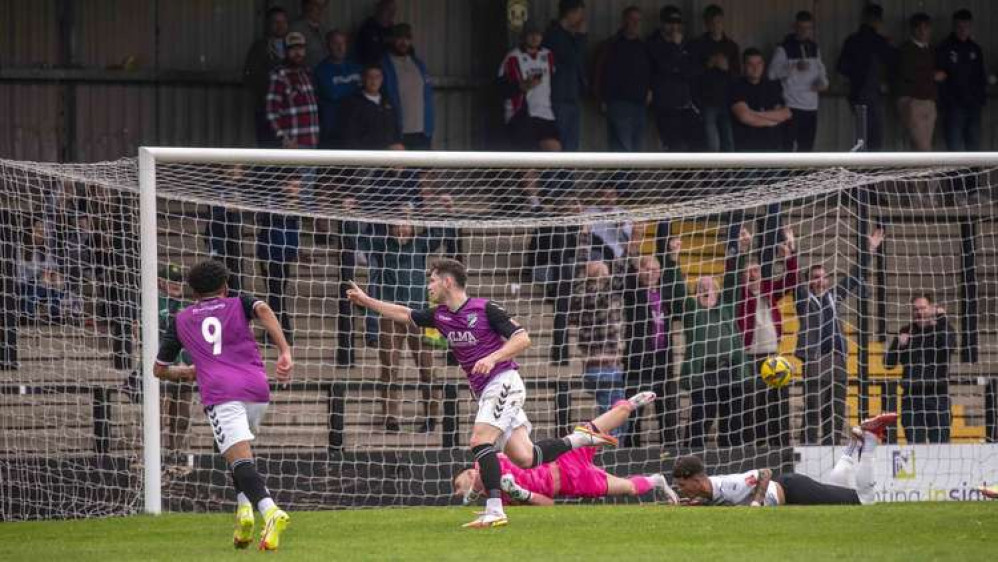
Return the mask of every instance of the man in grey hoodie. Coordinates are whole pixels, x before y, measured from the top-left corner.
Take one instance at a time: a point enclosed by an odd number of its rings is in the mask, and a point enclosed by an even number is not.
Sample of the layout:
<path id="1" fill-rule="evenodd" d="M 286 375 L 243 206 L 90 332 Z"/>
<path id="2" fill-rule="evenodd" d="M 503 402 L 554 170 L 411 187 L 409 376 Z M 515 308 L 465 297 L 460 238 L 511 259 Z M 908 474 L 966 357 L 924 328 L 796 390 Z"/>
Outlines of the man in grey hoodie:
<path id="1" fill-rule="evenodd" d="M 792 112 L 792 118 L 788 127 L 784 148 L 788 151 L 811 152 L 813 148 L 816 133 L 819 99 L 819 93 L 828 89 L 829 82 L 818 46 L 814 41 L 814 17 L 809 11 L 801 11 L 796 14 L 793 33 L 788 35 L 775 49 L 768 73 L 770 79 L 781 81 L 783 88 L 783 94 L 786 105 Z"/>

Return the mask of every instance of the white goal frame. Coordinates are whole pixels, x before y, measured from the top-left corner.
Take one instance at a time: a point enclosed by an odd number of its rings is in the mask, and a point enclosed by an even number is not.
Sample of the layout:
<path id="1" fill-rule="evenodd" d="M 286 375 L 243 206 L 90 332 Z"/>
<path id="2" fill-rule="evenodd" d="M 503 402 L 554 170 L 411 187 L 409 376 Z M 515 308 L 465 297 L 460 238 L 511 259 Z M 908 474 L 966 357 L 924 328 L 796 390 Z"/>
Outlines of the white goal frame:
<path id="1" fill-rule="evenodd" d="M 140 147 L 138 153 L 138 173 L 140 194 L 141 314 L 143 401 L 144 513 L 159 514 L 162 508 L 161 484 L 160 407 L 159 385 L 152 372 L 159 344 L 157 269 L 158 259 L 156 220 L 156 167 L 158 163 L 225 164 L 243 163 L 299 166 L 322 165 L 368 167 L 402 166 L 415 167 L 539 169 L 546 168 L 591 169 L 668 169 L 711 168 L 715 169 L 804 168 L 912 168 L 992 166 L 998 164 L 998 152 L 948 153 L 679 153 L 539 153 L 339 151 L 161 147 Z"/>

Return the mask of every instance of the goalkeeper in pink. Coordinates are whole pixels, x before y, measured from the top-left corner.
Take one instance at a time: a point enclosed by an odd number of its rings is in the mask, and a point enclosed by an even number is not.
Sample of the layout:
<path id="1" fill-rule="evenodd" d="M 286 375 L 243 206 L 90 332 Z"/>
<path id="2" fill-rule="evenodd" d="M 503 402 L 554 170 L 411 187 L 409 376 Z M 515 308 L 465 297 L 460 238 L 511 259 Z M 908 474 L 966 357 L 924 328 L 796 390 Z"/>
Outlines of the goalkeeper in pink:
<path id="1" fill-rule="evenodd" d="M 678 503 L 679 498 L 669 486 L 665 476 L 660 474 L 634 476 L 623 478 L 609 474 L 593 462 L 597 447 L 583 447 L 562 455 L 553 461 L 534 468 L 521 468 L 512 463 L 505 455 L 499 455 L 502 474 L 501 482 L 504 503 L 515 503 L 538 506 L 549 506 L 554 504 L 554 498 L 598 498 L 616 496 L 642 496 L 654 491 L 663 495 L 669 503 Z M 590 422 L 598 432 L 608 433 L 626 422 L 631 413 L 654 400 L 656 396 L 654 392 L 641 392 L 627 400 L 621 400 L 608 411 Z M 474 502 L 484 495 L 484 488 L 477 465 L 459 472 L 453 479 L 454 494 L 462 497 L 466 504 Z"/>

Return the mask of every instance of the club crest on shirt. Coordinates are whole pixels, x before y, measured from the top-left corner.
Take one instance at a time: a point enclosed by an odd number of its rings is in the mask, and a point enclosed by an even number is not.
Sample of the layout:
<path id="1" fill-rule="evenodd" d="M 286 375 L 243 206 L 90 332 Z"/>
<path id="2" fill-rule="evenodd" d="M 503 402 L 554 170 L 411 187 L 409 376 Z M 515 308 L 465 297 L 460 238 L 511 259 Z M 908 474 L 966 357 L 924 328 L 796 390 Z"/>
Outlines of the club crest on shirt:
<path id="1" fill-rule="evenodd" d="M 478 318 L 477 313 L 469 313 L 467 316 L 467 324 L 469 328 L 474 328 L 477 323 Z"/>

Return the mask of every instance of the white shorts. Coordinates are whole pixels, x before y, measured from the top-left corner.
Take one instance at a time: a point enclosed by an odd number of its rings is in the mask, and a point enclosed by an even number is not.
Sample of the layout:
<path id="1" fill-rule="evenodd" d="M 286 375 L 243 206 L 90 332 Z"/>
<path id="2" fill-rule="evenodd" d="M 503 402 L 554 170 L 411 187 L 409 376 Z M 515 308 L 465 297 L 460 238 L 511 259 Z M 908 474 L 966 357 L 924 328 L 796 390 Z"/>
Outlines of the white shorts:
<path id="1" fill-rule="evenodd" d="M 228 449 L 237 443 L 244 441 L 252 441 L 255 437 L 254 432 L 259 432 L 259 428 L 269 403 L 259 403 L 236 401 L 231 401 L 205 407 L 204 409 L 212 428 L 213 436 L 220 452 L 224 454 Z"/>
<path id="2" fill-rule="evenodd" d="M 528 434 L 532 427 L 523 409 L 526 393 L 524 384 L 518 372 L 514 370 L 509 370 L 496 375 L 487 385 L 479 398 L 478 407 L 475 423 L 487 424 L 500 429 L 503 433 L 494 445 L 497 451 L 502 451 L 506 443 L 515 429 L 525 426 Z"/>

